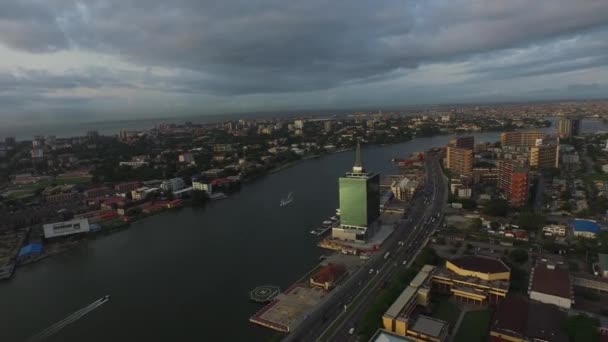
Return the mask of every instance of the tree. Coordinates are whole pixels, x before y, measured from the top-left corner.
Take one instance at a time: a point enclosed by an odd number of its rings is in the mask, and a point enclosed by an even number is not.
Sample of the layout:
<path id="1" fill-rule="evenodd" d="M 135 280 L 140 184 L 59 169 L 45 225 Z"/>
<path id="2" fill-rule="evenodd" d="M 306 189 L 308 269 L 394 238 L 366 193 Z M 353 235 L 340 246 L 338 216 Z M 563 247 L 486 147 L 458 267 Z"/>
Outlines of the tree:
<path id="1" fill-rule="evenodd" d="M 528 254 L 526 250 L 519 248 L 515 249 L 513 249 L 509 254 L 509 258 L 514 262 L 518 264 L 522 264 L 526 262 L 528 258 Z"/>
<path id="2" fill-rule="evenodd" d="M 545 217 L 541 215 L 530 212 L 524 212 L 520 214 L 518 221 L 518 226 L 522 229 L 530 231 L 534 231 L 541 228 L 545 221 Z"/>
<path id="3" fill-rule="evenodd" d="M 597 328 L 599 324 L 598 320 L 590 317 L 584 314 L 578 314 L 580 315 L 572 316 L 568 317 L 564 323 L 563 326 L 564 331 L 569 335 L 570 341 L 577 342 L 591 342 L 600 341 L 600 336 Z"/>
<path id="4" fill-rule="evenodd" d="M 490 201 L 486 204 L 483 210 L 483 213 L 487 215 L 494 216 L 499 216 L 504 217 L 509 213 L 510 207 L 507 201 L 503 199 L 498 199 Z"/>
<path id="5" fill-rule="evenodd" d="M 482 220 L 479 218 L 474 218 L 471 222 L 469 226 L 470 229 L 473 230 L 477 231 L 481 229 L 482 227 Z"/>
<path id="6" fill-rule="evenodd" d="M 499 223 L 495 221 L 491 221 L 490 226 L 493 230 L 497 230 L 500 226 L 500 224 Z"/>

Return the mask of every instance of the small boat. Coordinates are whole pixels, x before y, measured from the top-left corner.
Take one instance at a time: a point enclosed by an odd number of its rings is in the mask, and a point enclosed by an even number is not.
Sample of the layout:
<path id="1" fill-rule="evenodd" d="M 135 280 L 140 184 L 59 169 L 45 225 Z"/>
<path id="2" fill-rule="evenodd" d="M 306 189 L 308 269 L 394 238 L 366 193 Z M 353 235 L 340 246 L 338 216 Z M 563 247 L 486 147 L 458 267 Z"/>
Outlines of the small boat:
<path id="1" fill-rule="evenodd" d="M 330 219 L 333 221 L 337 221 L 339 219 L 335 216 L 332 216 Z"/>
<path id="2" fill-rule="evenodd" d="M 325 225 L 330 225 L 334 223 L 331 221 L 323 221 L 324 226 Z"/>
<path id="3" fill-rule="evenodd" d="M 280 201 L 280 205 L 281 207 L 286 206 L 292 202 L 293 201 L 292 192 L 289 192 L 288 196 Z"/>

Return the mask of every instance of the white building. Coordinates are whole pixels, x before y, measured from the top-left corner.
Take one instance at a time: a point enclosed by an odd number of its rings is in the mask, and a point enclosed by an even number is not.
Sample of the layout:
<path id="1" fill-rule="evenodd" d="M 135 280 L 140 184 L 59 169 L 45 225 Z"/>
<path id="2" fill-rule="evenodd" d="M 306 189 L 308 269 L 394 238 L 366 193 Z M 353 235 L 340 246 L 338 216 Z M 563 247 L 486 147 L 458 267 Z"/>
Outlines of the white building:
<path id="1" fill-rule="evenodd" d="M 208 183 L 204 183 L 198 180 L 194 180 L 192 183 L 194 191 L 195 190 L 204 191 L 211 195 L 212 192 L 212 184 Z"/>
<path id="2" fill-rule="evenodd" d="M 161 182 L 161 189 L 166 192 L 172 192 L 180 190 L 184 188 L 185 188 L 185 184 L 182 178 L 178 177 Z"/>
<path id="3" fill-rule="evenodd" d="M 304 121 L 302 120 L 295 120 L 294 123 L 293 127 L 296 129 L 300 129 L 300 130 L 304 128 Z"/>
<path id="4" fill-rule="evenodd" d="M 565 225 L 551 224 L 550 225 L 544 226 L 542 229 L 544 235 L 549 236 L 565 236 L 567 232 L 567 228 Z"/>
<path id="5" fill-rule="evenodd" d="M 77 219 L 68 221 L 46 224 L 43 225 L 44 237 L 48 239 L 56 237 L 76 234 L 89 232 L 90 230 L 89 222 L 87 218 L 82 219 Z"/>

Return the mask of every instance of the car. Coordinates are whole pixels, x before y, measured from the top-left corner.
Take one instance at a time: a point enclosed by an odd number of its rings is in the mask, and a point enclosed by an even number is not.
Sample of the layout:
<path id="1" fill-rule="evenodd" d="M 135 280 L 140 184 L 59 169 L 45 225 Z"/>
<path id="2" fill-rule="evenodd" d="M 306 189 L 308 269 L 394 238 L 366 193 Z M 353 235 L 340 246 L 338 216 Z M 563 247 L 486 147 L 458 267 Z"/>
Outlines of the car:
<path id="1" fill-rule="evenodd" d="M 374 270 L 373 268 L 369 270 L 369 274 L 371 274 L 375 271 Z"/>
<path id="2" fill-rule="evenodd" d="M 355 328 L 353 327 L 351 327 L 348 332 L 350 334 L 348 335 L 353 335 L 355 331 Z"/>
<path id="3" fill-rule="evenodd" d="M 402 264 L 405 265 L 407 264 L 407 260 L 403 260 Z"/>

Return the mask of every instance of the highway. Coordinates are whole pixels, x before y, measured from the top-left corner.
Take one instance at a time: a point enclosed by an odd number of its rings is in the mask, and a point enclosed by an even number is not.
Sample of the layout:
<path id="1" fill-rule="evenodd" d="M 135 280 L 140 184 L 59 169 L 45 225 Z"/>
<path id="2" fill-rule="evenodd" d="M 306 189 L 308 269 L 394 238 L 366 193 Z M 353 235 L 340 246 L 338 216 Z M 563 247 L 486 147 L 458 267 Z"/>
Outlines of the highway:
<path id="1" fill-rule="evenodd" d="M 447 200 L 447 183 L 442 172 L 439 162 L 439 157 L 433 154 L 427 154 L 425 165 L 427 180 L 422 191 L 418 191 L 413 199 L 415 203 L 406 218 L 385 242 L 382 250 L 374 254 L 363 267 L 354 274 L 343 284 L 336 288 L 330 298 L 325 302 L 292 332 L 283 341 L 356 341 L 357 333 L 350 334 L 351 328 L 355 328 L 384 285 L 389 282 L 401 271 L 408 267 L 424 246 L 432 233 L 440 225 L 443 209 Z M 391 253 L 385 261 L 384 257 L 387 252 Z"/>

